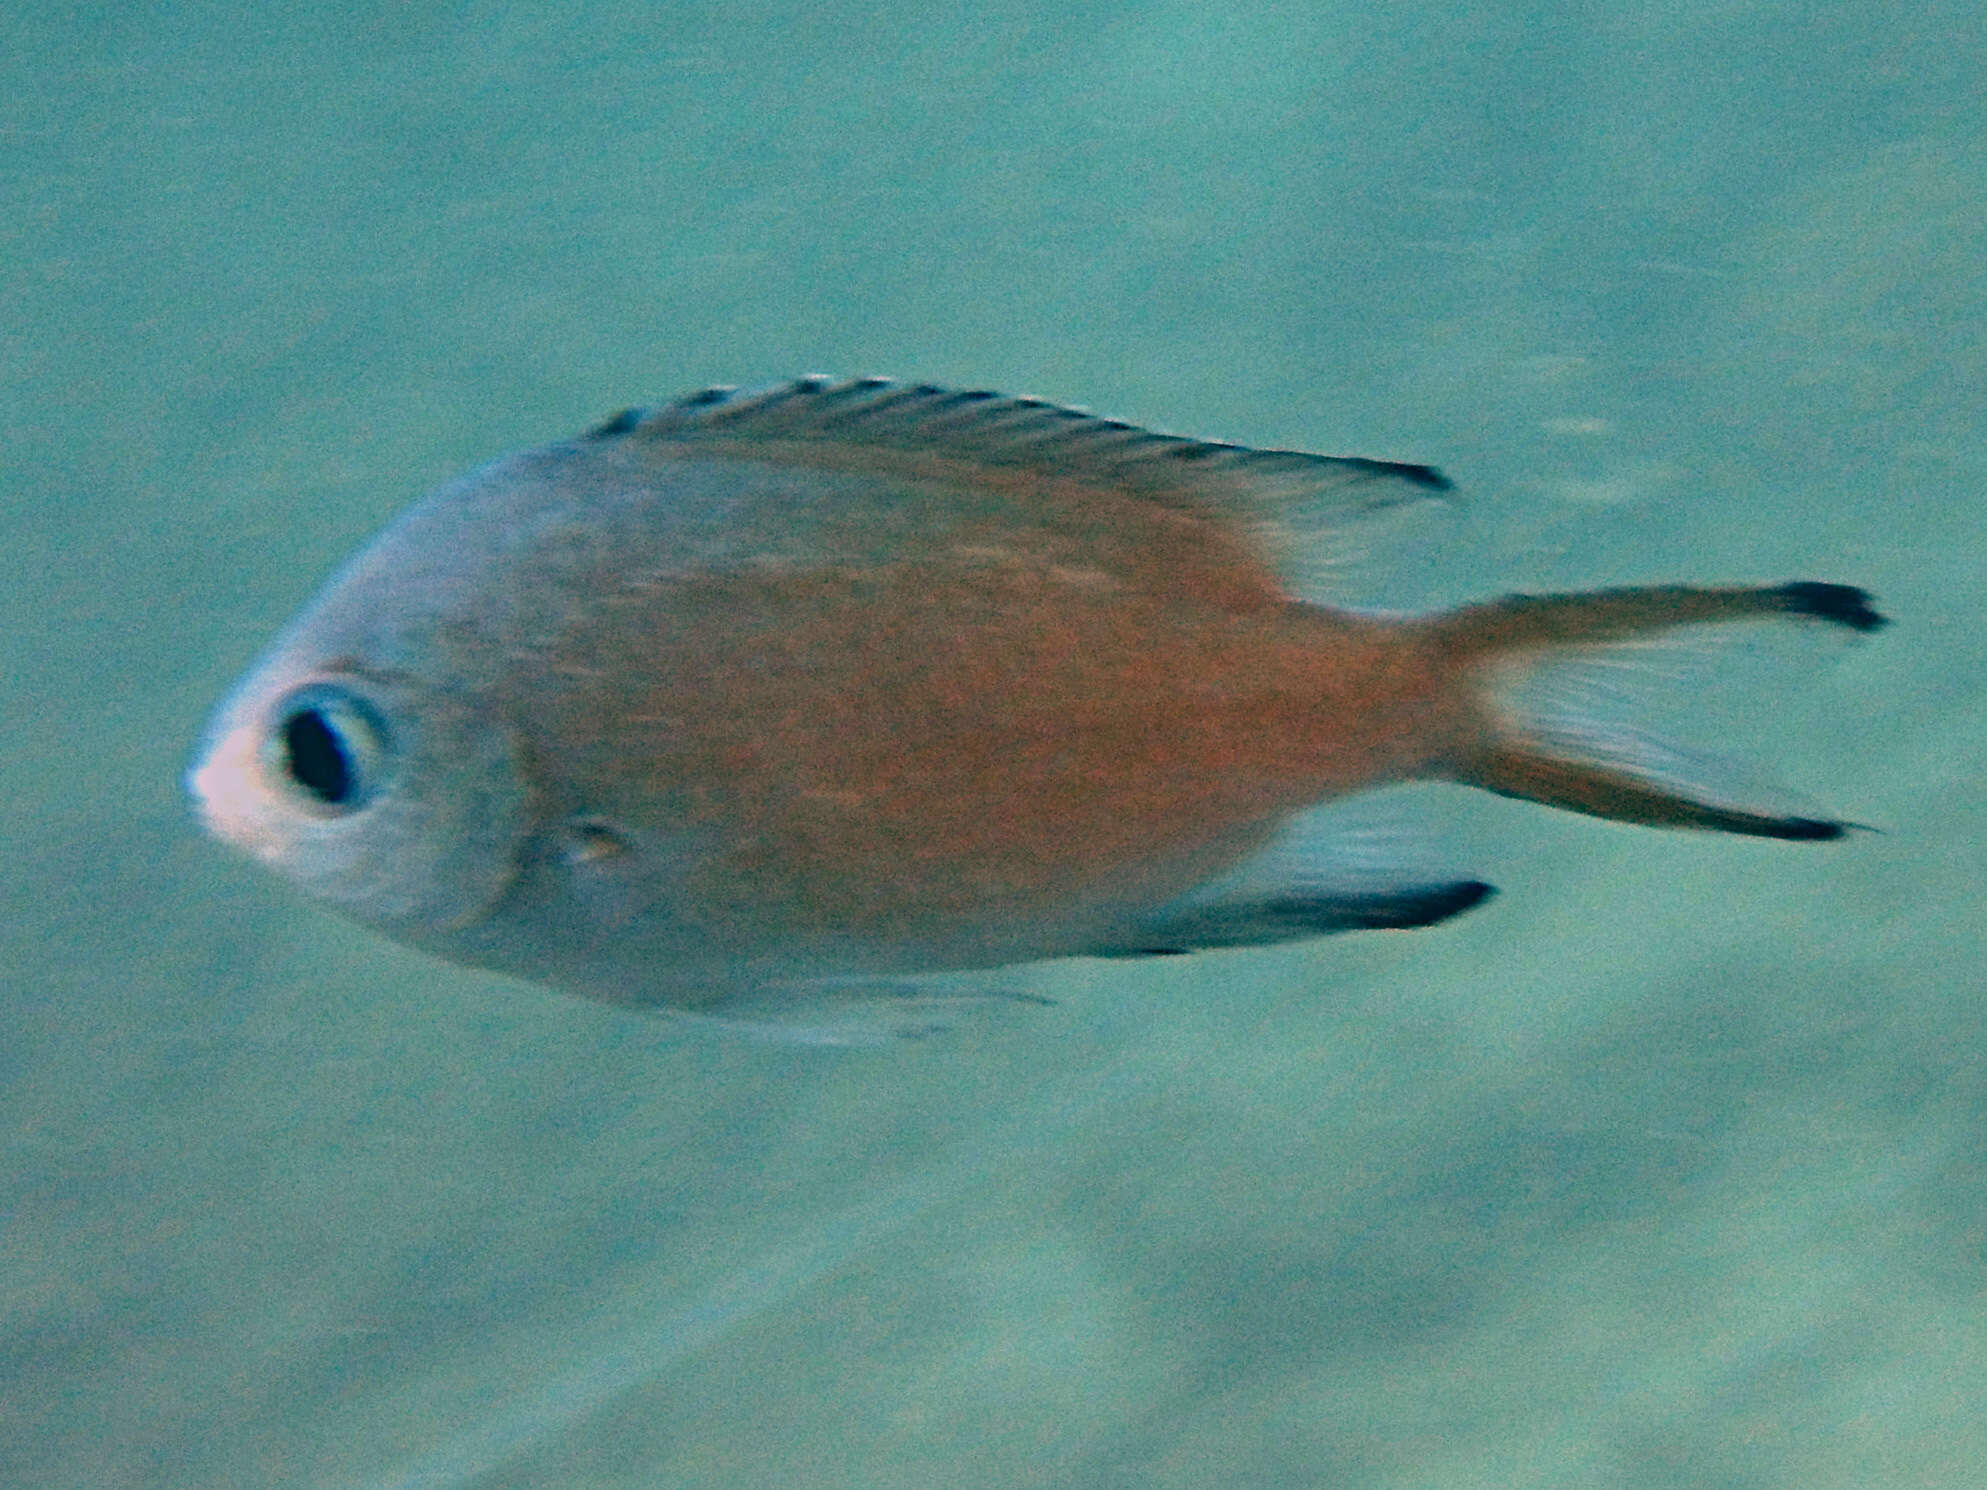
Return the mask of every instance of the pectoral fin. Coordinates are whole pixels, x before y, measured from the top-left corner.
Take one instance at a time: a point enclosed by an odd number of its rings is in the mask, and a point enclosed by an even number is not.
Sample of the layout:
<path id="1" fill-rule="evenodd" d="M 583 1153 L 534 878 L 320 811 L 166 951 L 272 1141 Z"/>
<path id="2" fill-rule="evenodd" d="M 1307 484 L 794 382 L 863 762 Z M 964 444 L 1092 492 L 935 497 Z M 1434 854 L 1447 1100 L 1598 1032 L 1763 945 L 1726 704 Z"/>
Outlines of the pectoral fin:
<path id="1" fill-rule="evenodd" d="M 696 1011 L 668 1010 L 671 1017 L 763 1043 L 827 1047 L 873 1047 L 949 1033 L 964 1023 L 983 1023 L 1002 1013 L 1055 1004 L 1052 998 L 1006 983 L 989 982 L 985 971 L 897 977 L 844 976 L 770 983 L 730 993 L 721 1003 Z"/>

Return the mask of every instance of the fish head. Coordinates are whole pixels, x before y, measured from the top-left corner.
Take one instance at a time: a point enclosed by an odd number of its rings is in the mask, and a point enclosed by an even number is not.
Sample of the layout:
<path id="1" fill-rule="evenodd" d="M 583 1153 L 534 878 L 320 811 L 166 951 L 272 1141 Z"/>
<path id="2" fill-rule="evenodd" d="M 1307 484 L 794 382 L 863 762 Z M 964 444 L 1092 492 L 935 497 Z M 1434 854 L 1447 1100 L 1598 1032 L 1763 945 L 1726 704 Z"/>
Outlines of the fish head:
<path id="1" fill-rule="evenodd" d="M 309 649 L 280 648 L 246 676 L 218 709 L 185 780 L 196 814 L 211 834 L 257 858 L 312 898 L 385 932 L 418 942 L 471 924 L 489 915 L 517 876 L 529 826 L 531 797 L 513 734 L 474 693 L 455 682 L 349 655 L 311 656 Z"/>

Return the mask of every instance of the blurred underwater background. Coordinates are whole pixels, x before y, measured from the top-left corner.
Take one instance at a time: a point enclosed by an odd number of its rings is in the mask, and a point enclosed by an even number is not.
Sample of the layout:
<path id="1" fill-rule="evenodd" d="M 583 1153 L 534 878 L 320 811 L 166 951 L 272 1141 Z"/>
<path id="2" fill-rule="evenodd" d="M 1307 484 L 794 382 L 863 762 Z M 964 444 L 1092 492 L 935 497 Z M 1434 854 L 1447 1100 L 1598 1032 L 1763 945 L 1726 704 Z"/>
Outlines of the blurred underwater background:
<path id="1" fill-rule="evenodd" d="M 23 0 L 0 19 L 0 496 L 8 538 L 0 591 L 0 1484 L 25 1487 L 1347 1487 L 1970 1487 L 1987 1449 L 1987 138 L 1977 6 L 1288 4 L 581 4 L 63 6 Z M 1039 394 L 1194 435 L 1440 464 L 1465 498 L 1451 531 L 1386 581 L 1414 605 L 1598 583 L 1816 578 L 1868 585 L 1896 625 L 1698 718 L 1870 833 L 1815 847 L 1635 830 L 1439 788 L 1414 802 L 1504 894 L 1446 927 L 1204 957 L 1029 969 L 1050 1006 L 999 1011 L 937 1038 L 851 1051 L 766 1043 L 634 1016 L 426 959 L 327 915 L 198 834 L 179 777 L 209 705 L 347 553 L 423 490 L 476 462 L 688 388 L 813 372 L 874 373 Z"/>

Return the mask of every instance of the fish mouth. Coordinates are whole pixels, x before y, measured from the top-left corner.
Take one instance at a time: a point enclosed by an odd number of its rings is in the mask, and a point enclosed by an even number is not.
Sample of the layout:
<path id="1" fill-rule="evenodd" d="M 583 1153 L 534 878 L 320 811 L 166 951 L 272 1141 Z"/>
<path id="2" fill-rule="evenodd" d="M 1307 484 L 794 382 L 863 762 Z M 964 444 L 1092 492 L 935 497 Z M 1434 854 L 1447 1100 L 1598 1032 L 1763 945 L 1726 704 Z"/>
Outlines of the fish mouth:
<path id="1" fill-rule="evenodd" d="M 251 726 L 239 726 L 214 734 L 186 771 L 182 782 L 192 815 L 211 836 L 265 859 L 273 858 L 277 847 L 268 829 L 268 792 L 262 780 L 258 730 Z"/>

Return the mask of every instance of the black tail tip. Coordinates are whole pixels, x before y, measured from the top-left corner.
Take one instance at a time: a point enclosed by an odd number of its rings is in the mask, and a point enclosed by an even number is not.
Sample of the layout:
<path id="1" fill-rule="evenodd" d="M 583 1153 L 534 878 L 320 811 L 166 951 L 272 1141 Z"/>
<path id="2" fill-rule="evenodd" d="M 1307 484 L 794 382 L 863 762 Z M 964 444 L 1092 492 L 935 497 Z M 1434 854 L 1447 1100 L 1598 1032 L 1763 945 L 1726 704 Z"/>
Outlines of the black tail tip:
<path id="1" fill-rule="evenodd" d="M 1779 592 L 1787 610 L 1791 613 L 1819 619 L 1865 633 L 1876 630 L 1889 623 L 1888 619 L 1874 608 L 1870 594 L 1859 587 L 1815 581 L 1797 581 L 1782 586 Z"/>

